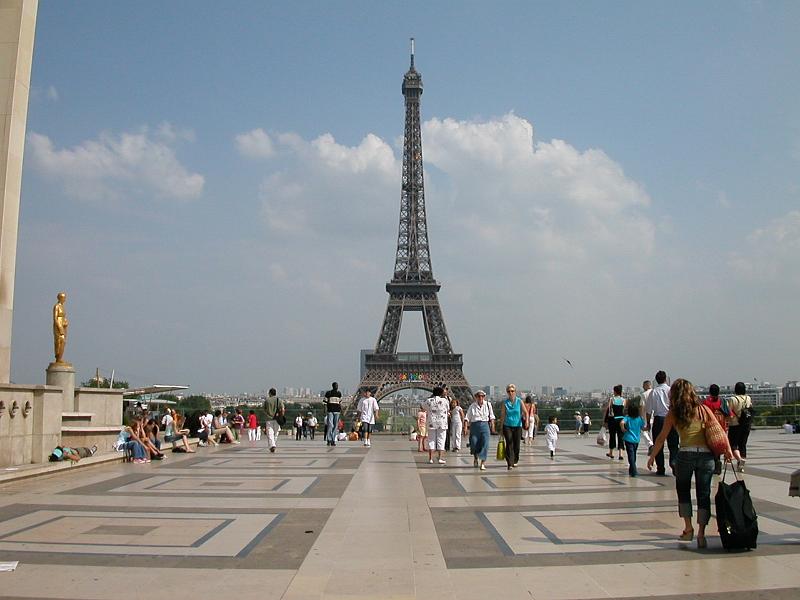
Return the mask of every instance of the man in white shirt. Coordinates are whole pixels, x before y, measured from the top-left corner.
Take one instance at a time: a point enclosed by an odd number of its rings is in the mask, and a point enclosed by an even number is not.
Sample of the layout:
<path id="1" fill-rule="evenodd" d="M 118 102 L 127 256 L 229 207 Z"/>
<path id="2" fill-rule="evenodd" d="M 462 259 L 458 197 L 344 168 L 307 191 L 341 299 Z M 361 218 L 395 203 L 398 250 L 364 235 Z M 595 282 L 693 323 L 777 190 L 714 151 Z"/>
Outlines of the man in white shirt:
<path id="1" fill-rule="evenodd" d="M 647 416 L 646 412 L 650 396 L 652 393 L 652 384 L 650 380 L 645 380 L 642 384 L 643 391 L 641 397 L 641 405 L 646 410 L 639 412 L 645 412 L 646 418 Z M 648 454 L 649 455 L 653 446 L 653 439 L 649 431 L 646 428 L 641 431 L 641 435 L 648 441 Z M 649 420 L 645 422 L 645 426 L 651 425 Z"/>
<path id="2" fill-rule="evenodd" d="M 370 436 L 379 411 L 379 407 L 377 401 L 372 395 L 372 391 L 368 388 L 363 391 L 364 397 L 359 401 L 358 408 L 359 420 L 361 421 L 364 438 L 364 447 L 371 447 Z"/>
<path id="3" fill-rule="evenodd" d="M 315 431 L 318 424 L 316 417 L 312 414 L 308 421 L 309 432 L 311 440 L 315 440 Z"/>
<path id="4" fill-rule="evenodd" d="M 670 408 L 670 400 L 669 396 L 670 386 L 666 383 L 667 377 L 665 371 L 658 371 L 655 377 L 657 385 L 652 391 L 648 398 L 646 408 L 646 423 L 649 423 L 652 416 L 652 437 L 657 438 L 663 428 L 665 420 Z M 673 427 L 667 437 L 667 443 L 669 450 L 669 463 L 674 475 L 674 464 L 677 459 L 679 447 L 679 438 L 677 430 Z M 657 475 L 666 475 L 663 447 L 656 455 Z"/>

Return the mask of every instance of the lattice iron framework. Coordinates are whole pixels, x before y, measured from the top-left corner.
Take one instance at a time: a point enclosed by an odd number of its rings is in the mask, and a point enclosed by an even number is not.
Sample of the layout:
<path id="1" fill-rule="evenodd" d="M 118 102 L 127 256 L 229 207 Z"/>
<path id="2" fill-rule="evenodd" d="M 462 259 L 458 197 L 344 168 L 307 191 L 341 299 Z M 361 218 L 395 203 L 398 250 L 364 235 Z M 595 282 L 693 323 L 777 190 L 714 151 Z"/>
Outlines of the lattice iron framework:
<path id="1" fill-rule="evenodd" d="M 415 387 L 429 390 L 440 384 L 447 384 L 456 398 L 463 403 L 471 400 L 471 389 L 463 373 L 462 355 L 453 353 L 438 298 L 440 284 L 434 279 L 430 255 L 425 202 L 420 114 L 420 98 L 422 94 L 422 79 L 414 64 L 414 41 L 412 37 L 410 67 L 403 77 L 402 91 L 405 101 L 405 122 L 400 212 L 396 258 L 392 280 L 385 285 L 390 298 L 374 353 L 366 353 L 366 371 L 358 389 L 373 388 L 378 399 L 395 391 Z M 422 311 L 428 353 L 398 353 L 397 349 L 403 313 L 407 311 Z"/>

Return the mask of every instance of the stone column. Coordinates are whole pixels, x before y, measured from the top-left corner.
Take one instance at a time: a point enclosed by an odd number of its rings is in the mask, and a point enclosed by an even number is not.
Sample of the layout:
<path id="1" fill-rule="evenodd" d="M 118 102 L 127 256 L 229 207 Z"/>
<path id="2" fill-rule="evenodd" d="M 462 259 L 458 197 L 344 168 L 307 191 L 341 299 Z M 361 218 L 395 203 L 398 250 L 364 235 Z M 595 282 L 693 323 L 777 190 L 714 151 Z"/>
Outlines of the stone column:
<path id="1" fill-rule="evenodd" d="M 19 207 L 31 68 L 38 0 L 0 0 L 0 383 L 8 383 L 10 379 L 10 352 Z"/>
<path id="2" fill-rule="evenodd" d="M 59 363 L 54 362 L 49 364 L 46 370 L 46 385 L 60 387 L 63 395 L 61 411 L 65 412 L 73 412 L 77 410 L 75 399 L 75 370 L 71 364 L 63 362 Z"/>

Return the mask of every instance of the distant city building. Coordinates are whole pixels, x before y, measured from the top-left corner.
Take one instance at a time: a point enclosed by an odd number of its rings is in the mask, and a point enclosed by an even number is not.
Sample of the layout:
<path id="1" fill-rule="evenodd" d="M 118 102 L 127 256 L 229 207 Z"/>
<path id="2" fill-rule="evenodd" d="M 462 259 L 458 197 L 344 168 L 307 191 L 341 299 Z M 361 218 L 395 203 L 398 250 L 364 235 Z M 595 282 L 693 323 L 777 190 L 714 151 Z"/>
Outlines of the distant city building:
<path id="1" fill-rule="evenodd" d="M 544 385 L 542 386 L 541 387 L 541 395 L 544 397 L 549 397 L 553 395 L 553 386 Z"/>
<path id="2" fill-rule="evenodd" d="M 788 381 L 782 389 L 782 396 L 781 400 L 782 404 L 796 403 L 800 401 L 800 384 L 796 381 Z"/>

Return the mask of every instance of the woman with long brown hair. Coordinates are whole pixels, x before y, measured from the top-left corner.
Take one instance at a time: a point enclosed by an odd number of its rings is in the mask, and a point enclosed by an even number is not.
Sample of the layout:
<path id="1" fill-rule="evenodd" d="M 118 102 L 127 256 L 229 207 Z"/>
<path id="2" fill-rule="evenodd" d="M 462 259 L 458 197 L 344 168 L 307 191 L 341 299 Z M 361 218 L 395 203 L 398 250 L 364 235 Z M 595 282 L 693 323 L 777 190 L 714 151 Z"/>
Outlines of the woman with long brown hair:
<path id="1" fill-rule="evenodd" d="M 683 541 L 692 541 L 694 534 L 692 523 L 691 481 L 694 474 L 697 499 L 697 519 L 698 523 L 697 548 L 706 548 L 705 528 L 710 519 L 711 509 L 711 482 L 714 470 L 714 456 L 707 446 L 705 436 L 705 418 L 714 418 L 703 407 L 703 401 L 696 395 L 693 384 L 685 379 L 676 379 L 670 388 L 670 408 L 661 431 L 647 462 L 648 469 L 652 469 L 656 455 L 663 447 L 668 435 L 673 428 L 677 430 L 680 440 L 680 446 L 675 465 L 676 485 L 679 515 L 684 519 L 684 529 L 678 540 Z M 729 444 L 725 451 L 725 455 L 728 460 L 734 458 Z"/>

